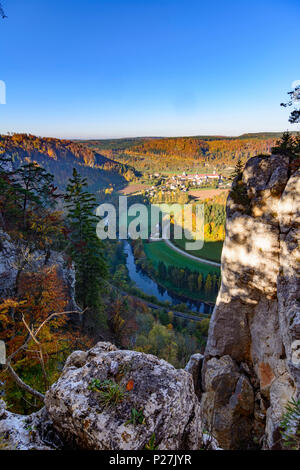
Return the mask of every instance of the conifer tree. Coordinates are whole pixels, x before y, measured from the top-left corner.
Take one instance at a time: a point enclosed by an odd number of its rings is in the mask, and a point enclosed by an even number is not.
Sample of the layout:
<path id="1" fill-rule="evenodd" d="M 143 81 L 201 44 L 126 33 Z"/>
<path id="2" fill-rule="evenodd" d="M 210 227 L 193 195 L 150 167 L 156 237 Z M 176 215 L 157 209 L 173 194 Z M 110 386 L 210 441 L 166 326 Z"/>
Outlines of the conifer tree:
<path id="1" fill-rule="evenodd" d="M 235 166 L 235 168 L 231 177 L 232 179 L 233 180 L 237 178 L 239 181 L 242 177 L 243 169 L 244 167 L 242 163 L 241 158 L 239 157 Z"/>
<path id="2" fill-rule="evenodd" d="M 18 208 L 16 204 L 17 197 L 16 192 L 14 186 L 14 180 L 12 168 L 12 161 L 11 157 L 7 156 L 4 152 L 0 150 L 0 219 L 2 227 L 5 228 L 6 226 L 6 217 L 16 220 L 18 213 Z"/>
<path id="3" fill-rule="evenodd" d="M 158 274 L 160 279 L 165 280 L 167 276 L 167 270 L 165 265 L 163 261 L 160 261 L 158 265 Z"/>
<path id="4" fill-rule="evenodd" d="M 296 107 L 291 113 L 289 118 L 289 122 L 293 124 L 298 123 L 300 122 L 300 111 L 299 107 L 296 106 L 299 105 L 300 99 L 300 87 L 298 84 L 292 91 L 288 92 L 289 97 L 290 97 L 289 101 L 285 103 L 281 103 L 281 106 L 285 107 L 289 107 L 295 105 Z"/>
<path id="5" fill-rule="evenodd" d="M 242 163 L 241 158 L 239 158 L 236 164 L 235 169 L 233 173 L 231 178 L 233 181 L 231 191 L 231 195 L 235 203 L 239 204 L 245 207 L 246 210 L 249 211 L 250 203 L 247 191 L 247 187 L 242 178 L 243 176 L 243 171 L 244 167 Z"/>
<path id="6" fill-rule="evenodd" d="M 36 204 L 45 207 L 53 207 L 53 206 L 58 195 L 55 194 L 56 189 L 53 184 L 54 176 L 49 173 L 42 167 L 35 163 L 30 163 L 21 166 L 15 173 L 16 182 L 15 186 L 20 195 L 21 201 L 21 208 L 23 216 L 23 223 L 25 229 L 26 227 L 27 211 L 29 204 Z"/>
<path id="7" fill-rule="evenodd" d="M 300 155 L 300 136 L 292 136 L 289 132 L 285 132 L 280 140 L 276 142 L 276 147 L 275 145 L 272 149 L 272 154 L 284 155 L 292 159 L 299 159 Z"/>
<path id="8" fill-rule="evenodd" d="M 65 197 L 67 210 L 68 210 L 67 217 L 70 233 L 69 238 L 68 252 L 75 264 L 76 272 L 76 293 L 77 299 L 83 309 L 88 309 L 88 313 L 84 315 L 84 328 L 87 330 L 94 328 L 101 311 L 101 288 L 103 285 L 103 281 L 107 275 L 107 267 L 103 252 L 103 245 L 96 235 L 96 225 L 98 218 L 94 215 L 95 203 L 95 197 L 86 191 L 87 181 L 79 175 L 75 169 L 73 169 L 73 176 L 69 181 L 67 188 Z"/>
<path id="9" fill-rule="evenodd" d="M 17 225 L 24 230 L 28 232 L 30 225 L 27 220 L 34 214 L 40 219 L 41 213 L 50 208 L 52 209 L 56 203 L 56 199 L 59 197 L 53 184 L 54 176 L 48 173 L 40 166 L 35 163 L 21 165 L 18 169 L 14 169 L 13 158 L 5 153 L 0 155 L 0 199 L 1 221 L 5 226 L 5 218 Z"/>

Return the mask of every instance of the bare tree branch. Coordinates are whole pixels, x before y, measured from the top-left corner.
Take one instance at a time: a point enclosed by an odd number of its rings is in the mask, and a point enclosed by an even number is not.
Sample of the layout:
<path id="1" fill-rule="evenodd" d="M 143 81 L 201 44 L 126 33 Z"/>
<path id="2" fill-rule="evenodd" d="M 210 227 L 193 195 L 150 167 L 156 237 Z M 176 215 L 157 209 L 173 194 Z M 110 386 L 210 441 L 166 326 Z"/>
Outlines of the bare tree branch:
<path id="1" fill-rule="evenodd" d="M 76 311 L 55 312 L 47 317 L 35 331 L 28 325 L 23 315 L 22 320 L 28 332 L 28 335 L 23 345 L 19 347 L 16 351 L 9 356 L 6 361 L 6 367 L 9 373 L 15 382 L 24 390 L 43 401 L 44 401 L 44 395 L 31 387 L 24 382 L 17 374 L 11 365 L 11 360 L 15 355 L 22 350 L 26 349 L 30 338 L 38 345 L 40 351 L 38 351 L 44 378 L 45 384 L 45 388 L 48 389 L 48 380 L 46 371 L 41 343 L 38 341 L 37 336 L 45 325 L 55 317 L 58 316 L 75 313 L 78 314 L 83 314 L 85 310 L 80 312 Z"/>
<path id="2" fill-rule="evenodd" d="M 48 380 L 46 371 L 45 366 L 44 358 L 41 344 L 40 343 L 36 338 L 36 334 L 31 329 L 26 322 L 24 317 L 22 314 L 22 320 L 30 335 L 35 342 L 38 346 L 39 350 L 39 356 L 43 374 L 44 379 L 44 383 L 46 390 L 48 387 Z M 50 317 L 49 315 L 48 320 L 50 320 L 51 316 Z M 42 325 L 46 324 L 47 323 L 43 322 Z"/>
<path id="3" fill-rule="evenodd" d="M 21 388 L 29 393 L 34 396 L 38 398 L 43 402 L 45 397 L 44 395 L 31 387 L 24 382 L 22 380 L 17 374 L 14 370 L 9 362 L 7 362 L 6 365 L 7 369 L 9 373 L 13 379 Z"/>
<path id="4" fill-rule="evenodd" d="M 40 331 L 44 326 L 47 323 L 53 318 L 56 316 L 59 316 L 69 314 L 78 314 L 83 315 L 86 310 L 86 309 L 80 312 L 78 311 L 73 311 L 57 312 L 52 314 L 44 320 L 44 321 L 37 329 L 34 334 L 36 336 L 38 335 Z"/>

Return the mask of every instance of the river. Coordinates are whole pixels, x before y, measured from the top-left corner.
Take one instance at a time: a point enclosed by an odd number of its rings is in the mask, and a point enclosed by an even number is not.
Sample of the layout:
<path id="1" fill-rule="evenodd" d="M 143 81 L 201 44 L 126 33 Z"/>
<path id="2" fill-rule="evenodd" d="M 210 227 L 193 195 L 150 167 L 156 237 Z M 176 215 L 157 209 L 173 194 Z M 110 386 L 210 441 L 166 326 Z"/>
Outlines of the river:
<path id="1" fill-rule="evenodd" d="M 202 313 L 212 313 L 213 306 L 200 301 L 193 301 L 176 295 L 163 288 L 159 285 L 144 272 L 140 269 L 137 268 L 131 246 L 127 241 L 124 241 L 124 253 L 127 255 L 126 264 L 131 281 L 135 284 L 135 286 L 148 295 L 155 296 L 157 300 L 162 302 L 169 301 L 172 306 L 185 303 L 191 311 Z"/>

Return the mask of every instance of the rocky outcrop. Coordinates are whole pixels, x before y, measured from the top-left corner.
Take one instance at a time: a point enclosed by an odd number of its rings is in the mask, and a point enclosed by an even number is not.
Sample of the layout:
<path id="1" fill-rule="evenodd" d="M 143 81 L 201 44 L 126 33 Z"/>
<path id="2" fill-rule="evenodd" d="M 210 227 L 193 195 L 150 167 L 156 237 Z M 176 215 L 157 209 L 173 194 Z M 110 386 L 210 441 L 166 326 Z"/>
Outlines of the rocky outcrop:
<path id="1" fill-rule="evenodd" d="M 195 393 L 191 374 L 183 370 L 177 370 L 168 363 L 153 356 L 133 351 L 118 350 L 113 344 L 101 342 L 87 352 L 76 351 L 68 358 L 60 378 L 46 394 L 45 407 L 38 412 L 28 416 L 15 415 L 6 409 L 4 402 L 0 399 L 0 449 L 32 450 L 63 449 L 118 450 L 155 450 L 196 450 L 205 445 L 213 449 L 217 448 L 217 443 L 207 435 L 202 442 L 201 432 L 200 405 Z"/>
<path id="2" fill-rule="evenodd" d="M 299 393 L 300 373 L 300 252 L 299 248 L 300 230 L 300 169 L 291 175 L 288 157 L 275 156 L 267 157 L 260 156 L 250 159 L 246 165 L 240 185 L 245 192 L 241 203 L 238 199 L 235 185 L 227 203 L 226 238 L 222 255 L 222 284 L 212 318 L 202 371 L 202 416 L 205 426 L 210 428 L 221 446 L 228 449 L 246 448 L 263 445 L 267 448 L 281 448 L 279 426 L 287 402 Z"/>
<path id="3" fill-rule="evenodd" d="M 24 416 L 12 413 L 7 410 L 5 402 L 0 399 L 0 450 L 52 450 L 60 448 L 63 446 L 62 442 L 54 430 L 51 422 L 44 409 L 29 416 Z"/>
<path id="4" fill-rule="evenodd" d="M 183 370 L 177 370 L 168 363 L 153 356 L 138 352 L 118 350 L 109 343 L 99 343 L 88 352 L 76 351 L 69 357 L 60 378 L 47 392 L 45 400 L 46 410 L 58 433 L 69 446 L 83 449 L 140 450 L 149 445 L 158 449 L 199 449 L 201 442 L 200 438 L 201 432 L 200 409 L 199 402 L 195 394 L 191 375 Z M 139 413 L 140 419 L 134 419 L 135 410 Z"/>
<path id="5" fill-rule="evenodd" d="M 15 241 L 5 232 L 0 229 L 0 296 L 5 298 L 15 295 L 16 278 L 19 272 L 23 271 L 35 271 L 44 266 L 55 266 L 66 288 L 69 301 L 68 310 L 80 310 L 75 301 L 75 271 L 73 266 L 69 266 L 64 258 L 63 254 L 52 250 L 49 257 L 43 252 L 36 250 L 33 251 L 30 247 L 25 245 L 22 241 Z"/>

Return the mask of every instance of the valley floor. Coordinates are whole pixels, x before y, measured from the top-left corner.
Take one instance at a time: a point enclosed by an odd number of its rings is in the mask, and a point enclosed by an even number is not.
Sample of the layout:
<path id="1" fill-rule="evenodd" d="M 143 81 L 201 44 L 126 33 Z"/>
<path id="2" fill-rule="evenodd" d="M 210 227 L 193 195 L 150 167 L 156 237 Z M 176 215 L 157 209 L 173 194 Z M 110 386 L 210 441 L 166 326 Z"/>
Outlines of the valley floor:
<path id="1" fill-rule="evenodd" d="M 165 242 L 169 247 L 182 255 L 187 257 L 200 263 L 208 264 L 208 265 L 220 267 L 221 265 L 220 263 L 208 260 L 191 254 L 186 251 L 184 251 L 179 248 L 169 240 L 167 239 L 166 238 Z"/>

